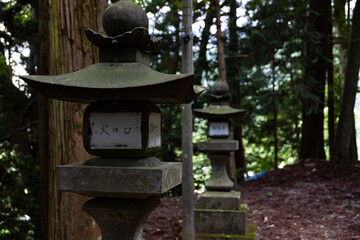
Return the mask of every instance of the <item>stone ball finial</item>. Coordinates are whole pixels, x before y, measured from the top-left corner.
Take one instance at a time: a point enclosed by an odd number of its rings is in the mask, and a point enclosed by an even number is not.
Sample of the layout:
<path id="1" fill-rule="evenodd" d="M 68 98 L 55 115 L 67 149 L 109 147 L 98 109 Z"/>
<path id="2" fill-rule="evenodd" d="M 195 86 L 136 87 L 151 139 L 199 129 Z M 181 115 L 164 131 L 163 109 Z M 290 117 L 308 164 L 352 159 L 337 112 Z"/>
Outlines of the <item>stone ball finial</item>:
<path id="1" fill-rule="evenodd" d="M 230 99 L 231 98 L 230 91 L 228 84 L 222 81 L 217 81 L 213 86 L 211 90 L 211 94 L 210 95 L 213 100 L 219 104 L 222 102 L 223 105 L 225 103 L 222 101 L 226 101 Z"/>
<path id="2" fill-rule="evenodd" d="M 139 6 L 134 3 L 130 0 L 121 0 L 116 3 L 108 7 L 105 11 L 102 19 L 103 27 L 107 35 L 113 37 L 120 35 L 126 32 L 131 31 L 135 28 L 140 27 L 148 28 L 148 18 L 144 10 Z"/>
<path id="3" fill-rule="evenodd" d="M 222 81 L 217 81 L 212 88 L 211 93 L 212 91 L 212 94 L 220 96 L 226 94 L 230 92 L 228 84 Z"/>

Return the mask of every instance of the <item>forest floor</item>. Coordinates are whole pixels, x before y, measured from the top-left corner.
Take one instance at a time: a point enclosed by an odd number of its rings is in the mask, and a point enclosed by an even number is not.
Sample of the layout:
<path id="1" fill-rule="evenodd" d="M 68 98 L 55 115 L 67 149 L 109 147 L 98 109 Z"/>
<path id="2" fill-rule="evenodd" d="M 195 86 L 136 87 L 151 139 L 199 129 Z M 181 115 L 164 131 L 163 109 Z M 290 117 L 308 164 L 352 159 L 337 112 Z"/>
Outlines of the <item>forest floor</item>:
<path id="1" fill-rule="evenodd" d="M 242 192 L 242 202 L 248 204 L 248 223 L 257 225 L 257 239 L 306 240 L 315 240 L 328 239 L 341 240 L 360 239 L 360 167 L 345 168 L 319 160 L 313 160 L 287 166 L 282 169 L 272 171 L 257 179 L 240 183 L 235 190 Z M 181 197 L 161 198 L 161 204 L 149 217 L 144 228 L 144 240 L 172 240 L 181 239 L 180 234 L 182 230 L 182 206 Z"/>

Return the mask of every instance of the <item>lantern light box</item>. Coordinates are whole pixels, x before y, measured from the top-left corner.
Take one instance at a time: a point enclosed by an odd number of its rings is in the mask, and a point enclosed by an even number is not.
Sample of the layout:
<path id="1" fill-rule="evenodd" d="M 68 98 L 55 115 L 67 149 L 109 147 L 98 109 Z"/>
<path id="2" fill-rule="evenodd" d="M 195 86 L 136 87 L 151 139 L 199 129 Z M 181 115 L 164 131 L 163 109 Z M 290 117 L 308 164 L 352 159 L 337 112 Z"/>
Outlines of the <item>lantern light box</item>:
<path id="1" fill-rule="evenodd" d="M 91 154 L 99 156 L 110 157 L 122 155 L 126 155 L 130 157 L 145 157 L 149 155 L 160 148 L 161 144 L 161 114 L 159 110 L 156 106 L 149 103 L 143 103 L 111 102 L 91 103 L 86 109 L 84 115 L 84 145 L 87 151 Z"/>
<path id="2" fill-rule="evenodd" d="M 227 121 L 210 121 L 209 119 L 208 134 L 211 137 L 227 137 L 230 135 L 229 126 L 229 122 Z"/>

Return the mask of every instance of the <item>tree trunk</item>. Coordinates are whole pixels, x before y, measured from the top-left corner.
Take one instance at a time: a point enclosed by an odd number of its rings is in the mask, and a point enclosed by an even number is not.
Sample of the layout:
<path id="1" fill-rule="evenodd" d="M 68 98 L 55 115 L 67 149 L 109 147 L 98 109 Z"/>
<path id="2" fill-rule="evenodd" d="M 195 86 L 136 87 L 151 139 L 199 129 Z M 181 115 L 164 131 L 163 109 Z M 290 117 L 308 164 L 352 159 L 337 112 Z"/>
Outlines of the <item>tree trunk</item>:
<path id="1" fill-rule="evenodd" d="M 328 116 L 328 136 L 329 154 L 330 158 L 332 154 L 332 147 L 334 139 L 335 130 L 335 126 L 334 95 L 334 78 L 333 57 L 333 42 L 331 37 L 327 41 L 327 51 L 326 55 L 328 59 L 327 68 L 326 66 L 327 72 L 327 86 L 328 92 L 327 96 Z M 331 22 L 332 17 L 330 13 L 328 24 L 329 37 L 330 36 L 332 36 L 332 20 Z M 329 0 L 328 5 L 328 7 L 331 8 L 331 3 Z"/>
<path id="2" fill-rule="evenodd" d="M 226 77 L 226 67 L 225 62 L 224 43 L 224 37 L 221 30 L 221 24 L 220 15 L 221 17 L 220 10 L 220 5 L 219 0 L 215 0 L 215 13 L 216 19 L 217 35 L 218 55 L 218 56 L 219 76 L 221 81 L 227 82 Z"/>
<path id="3" fill-rule="evenodd" d="M 347 59 L 346 71 L 341 103 L 339 120 L 335 136 L 333 148 L 333 155 L 332 159 L 336 162 L 340 162 L 344 164 L 350 164 L 358 160 L 350 158 L 351 143 L 351 138 L 355 136 L 354 129 L 354 115 L 353 111 L 355 103 L 355 99 L 357 91 L 357 85 L 359 72 L 360 60 L 360 41 L 358 40 L 360 37 L 360 1 L 357 0 L 353 13 L 353 16 L 351 32 L 349 43 L 349 51 Z"/>
<path id="4" fill-rule="evenodd" d="M 340 81 L 342 84 L 345 78 L 345 71 L 346 61 L 347 51 L 348 45 L 346 40 L 349 38 L 349 31 L 350 31 L 349 27 L 347 23 L 345 12 L 345 8 L 347 1 L 348 0 L 334 0 L 334 18 L 335 26 L 339 35 L 340 36 L 338 36 L 341 42 L 339 48 L 340 71 L 341 81 Z"/>
<path id="5" fill-rule="evenodd" d="M 240 68 L 240 58 L 227 58 L 227 77 L 229 85 L 232 90 L 232 102 L 234 107 L 241 107 L 241 102 L 240 83 L 241 79 Z M 243 144 L 242 130 L 241 121 L 237 120 L 236 124 L 234 124 L 233 132 L 234 140 L 237 140 L 239 143 L 239 149 L 235 153 L 235 168 L 239 171 L 237 175 L 237 181 L 244 181 L 244 173 L 248 174 L 247 172 L 245 152 Z M 230 55 L 237 55 L 239 47 L 238 41 L 237 24 L 236 26 L 237 17 L 236 13 L 237 5 L 236 0 L 230 0 L 229 3 L 230 8 L 229 15 L 229 45 Z"/>
<path id="6" fill-rule="evenodd" d="M 201 34 L 200 47 L 197 60 L 195 66 L 194 70 L 195 78 L 194 83 L 198 85 L 201 85 L 202 74 L 205 68 L 205 72 L 208 68 L 208 66 L 206 56 L 207 50 L 207 46 L 209 42 L 210 34 L 210 29 L 213 23 L 213 19 L 215 16 L 215 12 L 213 8 L 214 4 L 214 1 L 211 1 L 210 4 L 209 9 L 204 21 L 205 25 Z"/>
<path id="7" fill-rule="evenodd" d="M 324 116 L 323 112 L 324 106 L 324 99 L 326 68 L 325 52 L 328 33 L 328 17 L 330 13 L 330 9 L 328 9 L 327 0 L 310 0 L 310 4 L 309 23 L 313 26 L 313 30 L 322 35 L 317 41 L 311 40 L 307 43 L 307 65 L 305 71 L 305 80 L 304 84 L 307 95 L 303 100 L 303 109 L 302 118 L 303 122 L 302 127 L 302 136 L 300 146 L 300 151 L 299 155 L 300 159 L 311 158 L 325 158 L 324 143 L 324 129 L 323 122 Z"/>
<path id="8" fill-rule="evenodd" d="M 277 131 L 278 125 L 278 111 L 276 97 L 276 93 L 275 86 L 276 88 L 275 69 L 276 65 L 275 60 L 275 54 L 276 52 L 274 48 L 272 56 L 272 94 L 273 114 L 273 127 L 274 147 L 274 169 L 278 169 L 278 135 Z"/>
<path id="9" fill-rule="evenodd" d="M 42 239 L 95 239 L 100 235 L 94 221 L 81 210 L 86 198 L 72 193 L 60 192 L 56 190 L 55 166 L 88 160 L 89 156 L 84 150 L 82 142 L 82 120 L 84 105 L 40 97 L 40 116 L 39 127 L 41 195 L 41 217 Z M 45 75 L 63 74 L 75 71 L 90 65 L 97 60 L 98 52 L 97 48 L 92 46 L 85 36 L 84 31 L 87 27 L 97 30 L 101 30 L 101 16 L 107 4 L 106 0 L 45 0 L 39 2 L 39 73 Z"/>

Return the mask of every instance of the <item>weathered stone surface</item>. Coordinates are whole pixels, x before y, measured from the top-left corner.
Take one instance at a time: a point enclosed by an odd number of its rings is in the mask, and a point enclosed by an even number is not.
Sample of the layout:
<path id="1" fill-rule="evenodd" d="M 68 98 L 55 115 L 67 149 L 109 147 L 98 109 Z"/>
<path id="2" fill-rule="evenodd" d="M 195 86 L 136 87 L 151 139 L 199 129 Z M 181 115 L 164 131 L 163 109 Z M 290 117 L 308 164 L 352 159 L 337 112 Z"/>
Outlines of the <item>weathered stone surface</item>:
<path id="1" fill-rule="evenodd" d="M 195 209 L 195 215 L 194 213 L 195 221 L 195 230 L 196 234 L 224 234 L 245 235 L 247 226 L 247 211 L 245 208 L 238 210 L 224 210 L 212 209 L 214 210 L 206 209 Z"/>
<path id="2" fill-rule="evenodd" d="M 243 109 L 236 109 L 229 106 L 228 102 L 231 97 L 229 88 L 228 84 L 220 80 L 219 80 L 213 86 L 209 95 L 212 99 L 212 103 L 207 108 L 203 109 L 194 109 L 195 116 L 207 119 L 222 119 L 235 118 L 240 119 L 247 111 Z"/>
<path id="3" fill-rule="evenodd" d="M 98 224 L 100 228 L 102 236 L 101 240 L 142 240 L 143 226 L 147 218 L 150 214 L 160 203 L 159 197 L 151 197 L 144 199 L 129 199 L 107 198 L 94 198 L 86 202 L 83 207 L 83 210 L 93 217 Z"/>
<path id="4" fill-rule="evenodd" d="M 198 200 L 196 204 L 196 209 L 208 209 L 229 210 L 239 210 L 241 205 L 241 194 L 240 192 L 232 191 L 228 192 L 218 191 L 206 191 L 206 192 L 200 195 Z"/>
<path id="5" fill-rule="evenodd" d="M 121 0 L 116 3 L 111 5 L 105 11 L 102 19 L 103 23 L 103 27 L 105 31 L 108 35 L 113 37 L 119 35 L 123 34 L 124 32 L 131 31 L 137 27 L 141 27 L 148 28 L 148 18 L 144 10 L 139 6 L 134 3 L 130 0 Z"/>
<path id="6" fill-rule="evenodd" d="M 138 159 L 132 158 L 120 158 L 122 159 L 116 158 L 107 158 L 97 157 L 88 160 L 84 162 L 85 167 L 86 166 L 97 166 L 118 167 L 156 167 L 165 164 L 158 159 L 154 157 Z"/>
<path id="7" fill-rule="evenodd" d="M 46 97 L 69 101 L 89 103 L 99 101 L 128 100 L 135 101 L 147 101 L 155 103 L 188 103 L 195 99 L 205 88 L 193 84 L 194 78 L 194 74 L 166 74 L 158 72 L 141 63 L 129 62 L 124 63 L 100 62 L 75 72 L 67 74 L 48 76 L 33 75 L 20 77 Z"/>
<path id="8" fill-rule="evenodd" d="M 182 174 L 181 163 L 163 163 L 159 166 L 147 167 L 120 167 L 98 166 L 85 166 L 84 163 L 76 163 L 60 166 L 58 166 L 56 170 L 57 176 L 57 190 L 73 192 L 92 197 L 112 197 L 135 198 L 145 198 L 151 195 L 159 195 L 181 183 L 182 179 Z"/>
<path id="9" fill-rule="evenodd" d="M 247 227 L 247 234 L 245 235 L 238 235 L 230 234 L 232 235 L 226 234 L 196 234 L 195 239 L 196 240 L 215 240 L 234 239 L 253 240 L 257 239 L 256 238 L 256 227 L 257 226 L 248 224 Z"/>
<path id="10" fill-rule="evenodd" d="M 236 109 L 231 107 L 227 105 L 211 105 L 204 109 L 194 109 L 194 115 L 201 118 L 208 119 L 230 118 L 235 118 L 240 119 L 246 112 L 246 110 L 242 109 Z"/>
<path id="11" fill-rule="evenodd" d="M 110 48 L 106 48 L 104 49 L 100 49 L 99 54 L 100 62 L 136 62 L 141 63 L 148 66 L 149 64 L 149 54 L 137 48 L 124 48 L 118 49 Z"/>
<path id="12" fill-rule="evenodd" d="M 234 183 L 231 180 L 227 174 L 226 167 L 227 162 L 229 161 L 230 155 L 229 153 L 225 154 L 210 154 L 209 157 L 212 167 L 212 172 L 211 177 L 207 183 L 206 182 L 205 187 L 207 190 L 220 191 L 230 191 L 233 187 Z"/>
<path id="13" fill-rule="evenodd" d="M 198 146 L 199 146 L 199 150 L 208 153 L 206 152 L 212 153 L 216 152 L 217 153 L 227 153 L 229 152 L 238 150 L 239 145 L 238 142 L 238 141 L 226 139 L 219 139 L 215 140 L 211 140 L 200 142 Z"/>

